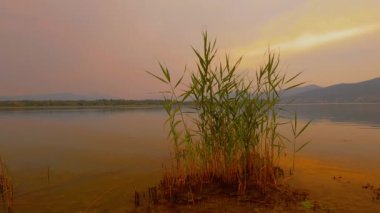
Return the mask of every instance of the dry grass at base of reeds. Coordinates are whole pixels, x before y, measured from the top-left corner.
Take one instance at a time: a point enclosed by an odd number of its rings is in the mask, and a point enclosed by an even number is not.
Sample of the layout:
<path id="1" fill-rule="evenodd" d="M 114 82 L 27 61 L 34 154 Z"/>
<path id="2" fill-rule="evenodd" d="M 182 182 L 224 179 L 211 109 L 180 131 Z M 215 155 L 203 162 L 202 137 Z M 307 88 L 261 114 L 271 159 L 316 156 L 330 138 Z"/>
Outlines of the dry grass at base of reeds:
<path id="1" fill-rule="evenodd" d="M 11 213 L 14 212 L 13 188 L 13 184 L 11 178 L 8 173 L 8 170 L 4 162 L 0 156 L 0 195 L 1 195 L 4 207 L 7 213 Z"/>
<path id="2" fill-rule="evenodd" d="M 261 187 L 249 180 L 244 194 L 237 193 L 236 187 L 232 187 L 215 178 L 209 180 L 205 177 L 191 176 L 183 177 L 170 173 L 166 173 L 158 186 L 149 188 L 147 192 L 135 192 L 135 205 L 136 209 L 159 209 L 163 210 L 174 209 L 180 210 L 189 205 L 196 205 L 195 209 L 202 208 L 202 206 L 207 206 L 212 209 L 215 208 L 215 203 L 226 202 L 227 208 L 232 208 L 237 202 L 241 204 L 239 208 L 243 211 L 247 210 L 274 209 L 281 209 L 286 211 L 291 210 L 305 210 L 302 203 L 312 203 L 310 209 L 315 210 L 320 208 L 316 202 L 311 201 L 307 192 L 291 187 L 286 181 L 287 177 L 278 177 L 276 184 L 267 185 L 265 192 L 261 191 Z"/>
<path id="3" fill-rule="evenodd" d="M 285 175 L 281 168 L 276 167 L 257 169 L 254 168 L 255 165 L 251 165 L 246 179 L 241 178 L 238 169 L 232 170 L 225 174 L 210 173 L 209 171 L 204 171 L 194 172 L 185 176 L 183 172 L 173 172 L 173 170 L 166 171 L 158 187 L 161 198 L 174 202 L 195 202 L 202 199 L 202 194 L 222 194 L 238 196 L 244 196 L 253 191 L 258 194 L 264 195 L 276 188 L 278 188 L 279 181 L 277 181 Z M 182 196 L 186 194 L 186 199 Z M 218 170 L 210 170 L 214 172 Z"/>
<path id="4" fill-rule="evenodd" d="M 266 182 L 265 187 L 263 187 L 262 183 L 257 182 L 257 178 L 253 176 L 246 181 L 244 190 L 242 189 L 243 183 L 238 183 L 238 177 L 235 181 L 225 182 L 222 177 L 215 176 L 211 177 L 209 175 L 201 174 L 197 174 L 187 175 L 186 177 L 178 175 L 178 173 L 166 172 L 158 186 L 158 192 L 151 203 L 158 203 L 159 200 L 163 201 L 163 200 L 178 204 L 192 204 L 206 200 L 211 197 L 225 197 L 236 198 L 240 201 L 267 204 L 281 203 L 286 204 L 294 204 L 307 199 L 307 193 L 288 186 L 287 182 L 292 176 L 285 176 L 283 170 L 277 166 L 270 169 L 272 183 Z M 152 200 L 150 195 L 148 200 Z"/>

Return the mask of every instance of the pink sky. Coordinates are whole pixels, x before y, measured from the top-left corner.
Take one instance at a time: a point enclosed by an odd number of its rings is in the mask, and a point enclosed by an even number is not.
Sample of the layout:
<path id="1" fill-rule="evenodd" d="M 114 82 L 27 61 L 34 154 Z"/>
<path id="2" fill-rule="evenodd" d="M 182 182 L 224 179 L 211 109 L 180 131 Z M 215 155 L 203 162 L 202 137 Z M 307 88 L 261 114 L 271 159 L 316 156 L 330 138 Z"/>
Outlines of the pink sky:
<path id="1" fill-rule="evenodd" d="M 163 85 L 148 75 L 144 71 L 159 72 L 157 61 L 161 61 L 171 69 L 174 76 L 179 76 L 186 64 L 191 68 L 195 62 L 190 46 L 200 46 L 202 30 L 207 29 L 210 35 L 217 37 L 221 52 L 228 51 L 234 58 L 244 54 L 244 60 L 241 67 L 244 72 L 253 73 L 263 59 L 263 55 L 268 45 L 281 52 L 282 60 L 281 69 L 290 74 L 303 72 L 302 80 L 323 86 L 344 82 L 356 82 L 380 76 L 380 1 L 375 0 L 361 1 L 353 0 L 317 1 L 298 0 L 290 1 L 244 0 L 240 1 L 214 0 L 207 1 L 197 0 L 123 0 L 76 0 L 54 1 L 44 0 L 22 1 L 4 0 L 0 4 L 0 96 L 5 96 L 65 92 L 84 94 L 100 94 L 129 99 L 141 99 L 158 97 L 157 91 L 164 89 Z"/>

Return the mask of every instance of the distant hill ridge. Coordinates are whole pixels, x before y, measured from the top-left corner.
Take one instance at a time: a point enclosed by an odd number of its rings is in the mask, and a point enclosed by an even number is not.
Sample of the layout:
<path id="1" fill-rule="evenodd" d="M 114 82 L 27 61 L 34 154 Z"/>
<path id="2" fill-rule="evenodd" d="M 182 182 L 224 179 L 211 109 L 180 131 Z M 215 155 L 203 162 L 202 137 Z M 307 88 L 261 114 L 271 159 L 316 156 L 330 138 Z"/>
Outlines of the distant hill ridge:
<path id="1" fill-rule="evenodd" d="M 284 91 L 282 95 L 284 96 L 282 97 L 294 96 L 302 93 L 307 92 L 318 89 L 319 89 L 323 88 L 317 85 L 313 84 L 311 85 L 304 86 L 300 87 L 297 87 L 287 91 Z"/>
<path id="2" fill-rule="evenodd" d="M 286 102 L 292 101 L 292 103 L 380 103 L 380 77 L 373 79 L 356 83 L 346 83 L 338 84 L 326 87 L 321 87 L 309 86 L 297 88 L 293 94 L 285 93 L 283 97 L 283 101 Z"/>

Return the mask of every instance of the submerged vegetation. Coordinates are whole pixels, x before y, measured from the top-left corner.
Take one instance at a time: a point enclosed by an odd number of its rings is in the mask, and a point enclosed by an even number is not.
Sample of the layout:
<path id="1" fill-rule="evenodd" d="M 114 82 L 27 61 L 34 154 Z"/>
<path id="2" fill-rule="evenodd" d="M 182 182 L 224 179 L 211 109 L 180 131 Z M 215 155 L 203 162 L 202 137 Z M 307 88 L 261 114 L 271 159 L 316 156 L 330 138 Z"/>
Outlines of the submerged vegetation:
<path id="1" fill-rule="evenodd" d="M 3 205 L 6 212 L 10 213 L 14 212 L 13 209 L 14 209 L 13 202 L 13 184 L 11 179 L 8 173 L 8 169 L 7 168 L 1 157 L 0 158 L 0 195 L 2 199 Z"/>
<path id="2" fill-rule="evenodd" d="M 190 74 L 190 82 L 187 86 L 183 84 L 184 75 L 178 80 L 173 80 L 168 68 L 160 64 L 162 74 L 161 76 L 148 72 L 168 86 L 169 91 L 164 93 L 165 101 L 164 105 L 168 116 L 169 135 L 173 143 L 173 156 L 175 160 L 172 166 L 166 169 L 165 175 L 160 185 L 160 192 L 164 199 L 177 202 L 184 193 L 190 202 L 196 201 L 198 195 L 214 186 L 228 190 L 232 194 L 245 195 L 250 191 L 264 195 L 279 186 L 278 179 L 283 176 L 283 171 L 279 166 L 280 156 L 286 146 L 286 141 L 291 141 L 280 134 L 278 130 L 280 125 L 289 125 L 291 121 L 285 121 L 280 114 L 281 109 L 278 105 L 282 92 L 301 85 L 292 83 L 298 75 L 289 78 L 278 71 L 279 61 L 279 56 L 269 51 L 266 62 L 256 73 L 255 79 L 251 80 L 239 73 L 238 67 L 242 57 L 233 63 L 227 54 L 222 61 L 217 61 L 218 55 L 216 45 L 216 40 L 209 40 L 207 33 L 203 33 L 203 46 L 202 50 L 193 49 L 197 59 L 197 71 Z M 306 129 L 307 125 L 298 130 L 294 129 L 295 139 Z M 192 101 L 192 106 L 183 106 L 186 101 Z M 297 150 L 294 142 L 294 152 L 298 151 L 305 146 L 301 145 Z"/>

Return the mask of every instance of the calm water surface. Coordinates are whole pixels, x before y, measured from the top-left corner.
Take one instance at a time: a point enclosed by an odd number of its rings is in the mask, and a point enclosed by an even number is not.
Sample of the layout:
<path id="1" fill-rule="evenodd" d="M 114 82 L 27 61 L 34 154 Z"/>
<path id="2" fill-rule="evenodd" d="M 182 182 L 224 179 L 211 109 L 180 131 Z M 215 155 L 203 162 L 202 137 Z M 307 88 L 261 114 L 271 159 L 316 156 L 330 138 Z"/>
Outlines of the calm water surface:
<path id="1" fill-rule="evenodd" d="M 170 145 L 165 138 L 167 134 L 163 125 L 167 115 L 160 109 L 134 109 L 112 110 L 90 109 L 86 110 L 34 110 L 0 111 L 0 153 L 7 162 L 15 183 L 15 207 L 21 212 L 94 212 L 98 211 L 121 212 L 133 210 L 132 195 L 135 189 L 141 190 L 157 183 L 162 173 L 162 166 L 168 158 Z M 297 186 L 310 192 L 312 198 L 319 201 L 332 211 L 373 212 L 380 212 L 380 201 L 372 201 L 370 192 L 360 187 L 368 182 L 380 188 L 380 105 L 312 105 L 292 106 L 288 110 L 296 111 L 303 122 L 312 119 L 313 123 L 298 142 L 313 140 L 297 157 L 296 172 L 295 178 Z M 216 204 L 211 208 L 218 209 L 218 204 Z M 235 209 L 232 203 L 229 208 Z M 334 180 L 334 176 L 342 178 Z"/>

